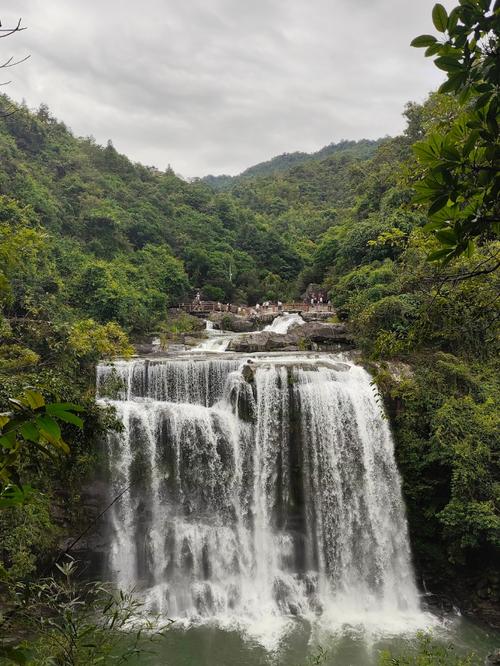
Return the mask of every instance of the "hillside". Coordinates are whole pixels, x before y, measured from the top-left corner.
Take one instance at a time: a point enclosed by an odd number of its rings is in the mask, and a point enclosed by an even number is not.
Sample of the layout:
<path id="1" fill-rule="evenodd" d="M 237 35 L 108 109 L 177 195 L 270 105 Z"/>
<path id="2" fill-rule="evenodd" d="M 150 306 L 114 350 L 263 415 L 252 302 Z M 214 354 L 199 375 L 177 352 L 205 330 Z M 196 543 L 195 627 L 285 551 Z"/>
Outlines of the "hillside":
<path id="1" fill-rule="evenodd" d="M 270 272 L 285 281 L 294 280 L 303 265 L 300 257 L 287 241 L 278 237 L 263 217 L 240 205 L 235 199 L 214 193 L 203 183 L 186 183 L 169 171 L 162 173 L 155 169 L 132 163 L 111 146 L 99 147 L 93 140 L 75 138 L 65 125 L 53 118 L 44 106 L 35 112 L 22 108 L 2 121 L 0 128 L 0 149 L 2 156 L 0 184 L 4 220 L 13 206 L 23 224 L 39 237 L 38 274 L 44 275 L 52 304 L 59 304 L 62 318 L 69 316 L 68 306 L 77 316 L 84 313 L 104 322 L 113 320 L 135 332 L 145 331 L 166 314 L 164 309 L 190 296 L 194 289 L 202 289 L 204 298 L 216 300 L 248 301 L 263 297 L 261 283 Z M 34 275 L 20 279 L 7 308 L 12 315 L 26 315 L 38 297 L 31 290 L 40 290 L 44 285 L 33 283 Z M 8 105 L 7 97 L 0 104 Z"/>
<path id="2" fill-rule="evenodd" d="M 358 159 L 367 159 L 371 157 L 382 140 L 370 140 L 365 139 L 358 141 L 343 140 L 337 143 L 332 143 L 315 152 L 308 153 L 297 151 L 276 156 L 269 160 L 250 167 L 237 176 L 221 175 L 217 176 L 209 175 L 200 179 L 216 190 L 228 190 L 233 186 L 242 182 L 256 177 L 273 175 L 285 173 L 293 167 L 315 160 L 321 160 L 336 154 L 342 153 Z"/>
<path id="3" fill-rule="evenodd" d="M 495 437 L 498 426 L 497 326 L 499 274 L 490 268 L 499 244 L 491 239 L 454 263 L 455 280 L 448 279 L 449 269 L 426 259 L 439 246 L 437 239 L 423 231 L 428 215 L 411 197 L 422 170 L 411 149 L 415 140 L 433 131 L 444 132 L 454 121 L 458 111 L 448 96 L 434 95 L 423 105 L 408 104 L 406 133 L 375 145 L 371 156 L 344 149 L 296 164 L 287 170 L 238 181 L 226 192 L 214 192 L 205 182 L 186 183 L 171 173 L 132 163 L 109 143 L 105 148 L 75 136 L 43 107 L 34 113 L 22 107 L 0 125 L 0 259 L 0 295 L 2 306 L 0 321 L 0 401 L 30 384 L 49 394 L 85 403 L 92 415 L 94 364 L 99 357 L 131 353 L 125 333 L 135 336 L 167 327 L 168 308 L 200 288 L 206 298 L 243 303 L 300 297 L 311 282 L 327 289 L 340 319 L 345 319 L 385 398 L 394 431 L 416 565 L 429 584 L 494 619 L 495 563 L 499 523 L 495 500 Z M 104 426 L 90 419 L 92 433 L 77 442 L 76 456 Z M 41 475 L 40 484 L 61 483 Z M 57 468 L 54 474 L 71 475 L 67 468 Z M 84 463 L 74 461 L 75 474 Z M 485 599 L 477 595 L 488 587 Z"/>

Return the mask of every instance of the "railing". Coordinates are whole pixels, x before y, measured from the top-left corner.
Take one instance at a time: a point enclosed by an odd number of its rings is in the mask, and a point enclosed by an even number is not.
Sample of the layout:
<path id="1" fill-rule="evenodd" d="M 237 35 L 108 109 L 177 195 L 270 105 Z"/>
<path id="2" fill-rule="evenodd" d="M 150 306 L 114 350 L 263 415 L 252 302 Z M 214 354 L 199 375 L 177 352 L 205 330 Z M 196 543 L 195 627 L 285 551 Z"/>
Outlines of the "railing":
<path id="1" fill-rule="evenodd" d="M 319 303 L 313 304 L 301 302 L 296 302 L 284 303 L 280 305 L 275 304 L 254 306 L 239 306 L 232 304 L 228 304 L 209 301 L 195 301 L 188 303 L 181 303 L 176 307 L 194 315 L 202 315 L 214 312 L 229 313 L 246 315 L 261 314 L 269 314 L 285 312 L 295 313 L 306 312 L 333 312 L 333 307 L 326 303 Z"/>

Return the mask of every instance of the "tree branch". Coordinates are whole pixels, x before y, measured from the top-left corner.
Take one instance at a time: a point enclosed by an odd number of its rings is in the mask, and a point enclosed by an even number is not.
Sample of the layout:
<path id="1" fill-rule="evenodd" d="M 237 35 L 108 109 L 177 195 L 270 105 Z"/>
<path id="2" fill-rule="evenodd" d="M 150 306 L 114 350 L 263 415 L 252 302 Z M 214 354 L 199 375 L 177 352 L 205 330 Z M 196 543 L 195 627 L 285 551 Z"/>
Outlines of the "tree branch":
<path id="1" fill-rule="evenodd" d="M 12 28 L 0 28 L 0 39 L 7 37 L 8 37 L 13 34 L 16 33 L 23 31 L 27 29 L 26 27 L 21 26 L 22 20 L 20 17 L 16 26 Z M 0 27 L 1 25 L 2 25 L 0 21 Z"/>

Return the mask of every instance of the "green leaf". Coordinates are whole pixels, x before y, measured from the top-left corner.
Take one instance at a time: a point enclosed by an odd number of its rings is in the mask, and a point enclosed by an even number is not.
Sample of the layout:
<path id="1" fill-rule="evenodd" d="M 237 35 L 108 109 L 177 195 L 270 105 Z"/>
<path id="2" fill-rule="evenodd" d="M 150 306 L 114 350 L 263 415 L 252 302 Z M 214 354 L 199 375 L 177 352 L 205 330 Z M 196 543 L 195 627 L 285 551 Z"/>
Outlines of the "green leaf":
<path id="1" fill-rule="evenodd" d="M 469 85 L 465 85 L 466 81 L 465 80 L 464 86 L 460 92 L 458 96 L 458 100 L 460 104 L 464 104 L 466 103 L 471 94 L 471 89 Z"/>
<path id="2" fill-rule="evenodd" d="M 441 249 L 431 253 L 427 256 L 427 260 L 430 261 L 436 261 L 441 260 L 450 256 L 451 252 L 449 249 Z"/>
<path id="3" fill-rule="evenodd" d="M 40 432 L 47 441 L 57 446 L 61 439 L 61 433 L 60 428 L 58 424 L 54 419 L 49 416 L 38 416 L 35 422 Z"/>
<path id="4" fill-rule="evenodd" d="M 439 32 L 445 32 L 447 28 L 448 20 L 448 16 L 446 10 L 443 5 L 439 3 L 434 6 L 432 13 L 432 18 L 434 25 Z"/>
<path id="5" fill-rule="evenodd" d="M 460 159 L 460 154 L 458 150 L 455 146 L 449 144 L 444 144 L 443 149 L 443 155 L 447 161 L 452 162 L 458 162 Z"/>
<path id="6" fill-rule="evenodd" d="M 26 390 L 23 395 L 19 397 L 19 400 L 28 406 L 33 410 L 39 409 L 45 405 L 45 400 L 42 394 L 37 391 L 31 390 Z"/>
<path id="7" fill-rule="evenodd" d="M 85 408 L 80 405 L 73 403 L 66 402 L 62 403 L 51 403 L 46 406 L 47 413 L 49 413 L 53 410 L 59 410 L 81 412 L 85 411 Z"/>
<path id="8" fill-rule="evenodd" d="M 437 199 L 436 198 L 433 202 L 428 211 L 428 215 L 432 215 L 436 212 L 442 209 L 448 202 L 449 198 L 448 194 L 447 194 L 439 196 Z"/>
<path id="9" fill-rule="evenodd" d="M 452 229 L 443 229 L 436 231 L 435 236 L 442 244 L 451 246 L 455 246 L 457 242 L 456 232 Z"/>
<path id="10" fill-rule="evenodd" d="M 426 203 L 435 198 L 437 193 L 436 190 L 428 188 L 425 184 L 421 183 L 417 183 L 414 187 L 415 191 L 413 198 L 413 203 Z"/>
<path id="11" fill-rule="evenodd" d="M 33 442 L 39 442 L 40 434 L 37 428 L 33 422 L 28 421 L 21 426 L 20 431 L 21 435 L 25 440 Z"/>
<path id="12" fill-rule="evenodd" d="M 83 407 L 72 403 L 53 403 L 46 406 L 46 413 L 62 421 L 78 426 L 79 428 L 83 427 L 83 420 L 79 417 L 72 413 L 75 411 L 80 412 L 84 411 Z"/>
<path id="13" fill-rule="evenodd" d="M 462 72 L 462 66 L 459 61 L 457 57 L 451 56 L 441 56 L 434 61 L 436 66 L 440 69 L 447 72 Z"/>
<path id="14" fill-rule="evenodd" d="M 457 210 L 457 206 L 455 205 L 453 206 L 446 206 L 442 208 L 431 216 L 428 223 L 424 227 L 425 230 L 440 228 L 448 225 L 451 220 L 455 219 Z"/>
<path id="15" fill-rule="evenodd" d="M 444 226 L 448 223 L 448 220 L 436 219 L 427 223 L 423 228 L 424 231 L 427 232 L 433 231 Z"/>
<path id="16" fill-rule="evenodd" d="M 4 448 L 9 450 L 14 448 L 16 444 L 16 435 L 15 431 L 10 431 L 0 437 L 0 447 Z"/>
<path id="17" fill-rule="evenodd" d="M 414 152 L 421 162 L 434 162 L 437 157 L 435 152 L 427 140 L 415 143 L 412 147 Z"/>
<path id="18" fill-rule="evenodd" d="M 493 91 L 488 91 L 479 96 L 475 102 L 475 106 L 474 104 L 476 110 L 480 110 L 487 107 L 488 104 L 493 94 Z"/>
<path id="19" fill-rule="evenodd" d="M 434 45 L 437 41 L 435 37 L 431 35 L 421 35 L 412 40 L 411 46 L 418 48 L 427 47 Z"/>
<path id="20" fill-rule="evenodd" d="M 29 485 L 24 485 L 20 486 L 15 484 L 8 484 L 0 493 L 0 508 L 8 508 L 22 504 L 27 501 L 32 494 L 34 489 Z M 0 656 L 2 654 L 0 650 Z"/>
<path id="21" fill-rule="evenodd" d="M 441 44 L 437 43 L 435 43 L 427 48 L 424 55 L 427 57 L 434 55 L 440 52 L 442 47 L 441 48 Z"/>
<path id="22" fill-rule="evenodd" d="M 454 33 L 455 29 L 457 26 L 460 11 L 459 8 L 455 7 L 450 13 L 447 24 L 447 29 L 450 34 Z"/>
<path id="23" fill-rule="evenodd" d="M 463 72 L 455 72 L 448 75 L 448 79 L 439 87 L 438 92 L 442 94 L 450 92 L 454 92 L 458 90 L 466 81 L 466 74 Z"/>
<path id="24" fill-rule="evenodd" d="M 464 157 L 468 157 L 468 156 L 474 147 L 479 137 L 479 132 L 476 130 L 472 130 L 469 135 L 463 146 L 462 153 Z"/>
<path id="25" fill-rule="evenodd" d="M 0 429 L 2 429 L 11 419 L 11 418 L 10 414 L 6 413 L 0 413 Z"/>
<path id="26" fill-rule="evenodd" d="M 64 422 L 70 423 L 80 428 L 84 427 L 83 426 L 83 420 L 79 417 L 72 413 L 61 410 L 52 412 L 52 415 Z"/>

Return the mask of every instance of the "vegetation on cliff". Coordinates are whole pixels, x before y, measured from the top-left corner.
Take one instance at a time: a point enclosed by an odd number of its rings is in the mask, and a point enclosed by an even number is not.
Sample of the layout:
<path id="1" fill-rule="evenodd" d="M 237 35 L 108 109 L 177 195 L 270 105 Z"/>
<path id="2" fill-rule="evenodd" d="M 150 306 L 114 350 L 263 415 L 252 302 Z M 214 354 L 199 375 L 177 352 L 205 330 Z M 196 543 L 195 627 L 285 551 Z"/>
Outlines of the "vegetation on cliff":
<path id="1" fill-rule="evenodd" d="M 500 8 L 479 0 L 469 0 L 448 15 L 439 4 L 433 15 L 436 27 L 444 36 L 442 43 L 428 35 L 416 40 L 449 76 L 443 87 L 423 104 L 408 103 L 405 112 L 407 127 L 402 136 L 323 150 L 318 155 L 274 161 L 230 182 L 184 182 L 170 170 L 164 172 L 132 163 L 109 143 L 105 148 L 75 136 L 42 105 L 35 113 L 2 97 L 0 106 L 17 111 L 0 121 L 0 406 L 32 386 L 49 401 L 77 403 L 85 407 L 85 427 L 81 432 L 66 424 L 71 452 L 49 464 L 36 450 L 19 466 L 19 478 L 28 477 L 35 492 L 28 503 L 0 514 L 0 575 L 11 580 L 31 576 L 54 549 L 62 534 L 79 521 L 81 480 L 97 464 L 96 441 L 113 420 L 94 405 L 93 376 L 96 359 L 132 353 L 128 336 L 169 329 L 166 310 L 200 288 L 205 299 L 253 303 L 265 299 L 299 298 L 311 282 L 326 288 L 341 320 L 345 319 L 376 376 L 392 417 L 417 569 L 433 589 L 449 592 L 493 622 L 500 589 L 497 561 L 500 541 L 498 446 L 500 388 L 498 358 L 499 286 L 499 74 L 498 41 Z"/>

